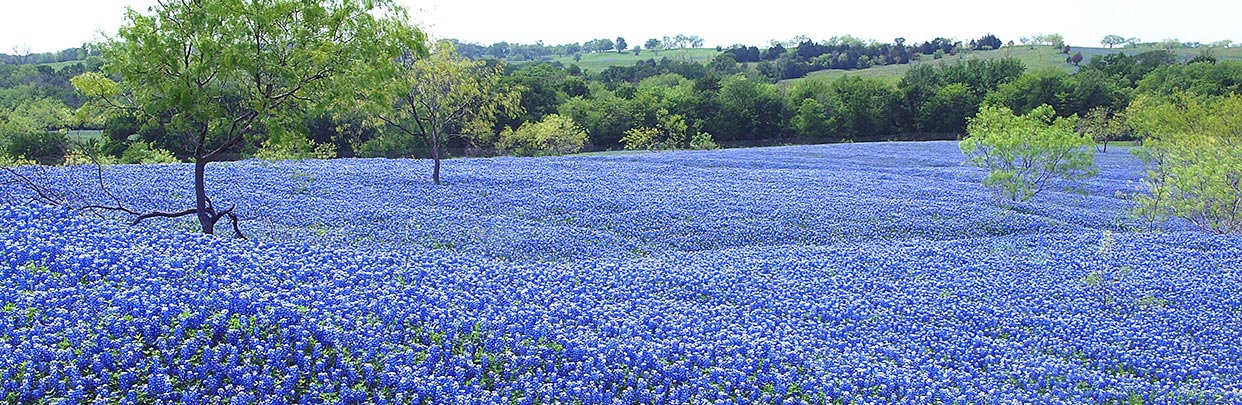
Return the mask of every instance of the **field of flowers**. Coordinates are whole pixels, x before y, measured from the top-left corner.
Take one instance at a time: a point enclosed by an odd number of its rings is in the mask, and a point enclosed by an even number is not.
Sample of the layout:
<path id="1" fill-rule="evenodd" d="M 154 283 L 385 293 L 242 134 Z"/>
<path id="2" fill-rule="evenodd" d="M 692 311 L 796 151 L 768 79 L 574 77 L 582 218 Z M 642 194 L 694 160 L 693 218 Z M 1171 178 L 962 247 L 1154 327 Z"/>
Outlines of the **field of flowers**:
<path id="1" fill-rule="evenodd" d="M 427 161 L 382 159 L 220 164 L 209 167 L 210 188 L 218 206 L 236 205 L 249 241 L 197 235 L 190 220 L 155 220 L 133 227 L 115 219 L 77 215 L 57 206 L 0 205 L 0 402 L 11 404 L 284 403 L 512 404 L 755 403 L 1240 403 L 1242 390 L 1242 237 L 1204 235 L 1177 221 L 1160 233 L 1137 232 L 1125 196 L 1142 173 L 1139 162 L 1117 147 L 1096 157 L 1101 174 L 1076 191 L 1051 190 L 1021 205 L 1002 204 L 978 183 L 981 171 L 963 165 L 955 143 L 856 144 L 545 158 L 464 159 L 445 161 L 444 187 L 429 183 Z M 182 165 L 112 166 L 104 174 L 114 193 L 136 208 L 182 209 L 190 206 L 192 168 Z M 56 184 L 89 189 L 94 171 L 70 168 L 38 173 Z"/>

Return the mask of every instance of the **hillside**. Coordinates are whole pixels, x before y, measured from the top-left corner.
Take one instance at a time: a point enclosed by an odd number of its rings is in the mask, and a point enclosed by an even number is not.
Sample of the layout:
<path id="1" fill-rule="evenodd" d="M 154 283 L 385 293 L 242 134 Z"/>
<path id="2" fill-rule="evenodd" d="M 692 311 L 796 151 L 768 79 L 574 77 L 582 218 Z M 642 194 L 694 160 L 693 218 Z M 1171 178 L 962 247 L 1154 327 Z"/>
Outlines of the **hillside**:
<path id="1" fill-rule="evenodd" d="M 1066 55 L 1050 46 L 1039 46 L 1033 47 L 1017 46 L 1012 48 L 986 51 L 970 51 L 948 56 L 939 60 L 932 60 L 929 55 L 924 55 L 925 59 L 914 64 L 929 64 L 952 63 L 963 60 L 978 59 L 988 60 L 1009 57 L 1017 58 L 1025 64 L 1028 70 L 1050 68 L 1064 70 L 1071 73 L 1077 70 L 1076 66 L 1065 63 Z M 913 64 L 900 65 L 877 66 L 868 69 L 852 70 L 842 70 L 836 69 L 811 72 L 804 78 L 782 80 L 781 85 L 787 85 L 800 80 L 816 80 L 831 81 L 843 76 L 854 75 L 866 78 L 875 78 L 897 82 Z M 1159 49 L 1154 47 L 1145 47 L 1125 49 L 1119 48 L 1105 48 L 1071 47 L 1071 53 L 1082 52 L 1085 64 L 1093 56 L 1120 52 L 1124 52 L 1130 55 Z M 1232 47 L 1214 49 L 1215 55 L 1219 60 L 1242 60 L 1242 48 Z M 1179 60 L 1186 61 L 1200 54 L 1201 49 L 1183 48 L 1173 50 Z"/>
<path id="2" fill-rule="evenodd" d="M 668 58 L 674 60 L 685 60 L 703 63 L 709 61 L 719 53 L 713 48 L 688 48 L 680 49 L 653 51 L 643 50 L 636 56 L 633 51 L 621 52 L 605 52 L 580 55 L 582 59 L 575 61 L 573 56 L 563 56 L 552 59 L 565 65 L 577 64 L 582 70 L 598 73 L 612 66 L 632 66 L 637 62 L 652 59 L 659 60 L 663 58 Z"/>

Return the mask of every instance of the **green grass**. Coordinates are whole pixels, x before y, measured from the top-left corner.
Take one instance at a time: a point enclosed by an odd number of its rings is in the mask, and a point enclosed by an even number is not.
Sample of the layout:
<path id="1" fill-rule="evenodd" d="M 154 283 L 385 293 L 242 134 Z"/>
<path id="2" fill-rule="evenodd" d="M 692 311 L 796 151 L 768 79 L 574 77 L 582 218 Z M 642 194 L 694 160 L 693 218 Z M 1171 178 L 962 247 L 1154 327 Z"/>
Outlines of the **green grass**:
<path id="1" fill-rule="evenodd" d="M 703 63 L 708 62 L 719 53 L 713 48 L 688 48 L 684 49 L 663 50 L 657 51 L 641 50 L 638 56 L 631 50 L 624 52 L 607 52 L 587 54 L 582 54 L 580 60 L 575 61 L 573 56 L 562 56 L 552 59 L 566 65 L 577 64 L 582 70 L 598 73 L 612 66 L 632 66 L 637 62 L 649 59 L 659 60 L 666 57 L 672 60 L 689 61 Z"/>
<path id="2" fill-rule="evenodd" d="M 832 81 L 843 76 L 855 76 L 880 79 L 894 83 L 898 82 L 912 65 L 923 64 L 948 64 L 971 59 L 989 60 L 1010 57 L 1020 60 L 1028 70 L 1043 69 L 1060 69 L 1073 74 L 1077 69 L 1075 65 L 1065 63 L 1066 55 L 1050 46 L 1016 46 L 1011 48 L 986 51 L 970 51 L 944 57 L 938 60 L 932 60 L 930 55 L 924 55 L 923 60 L 910 64 L 879 66 L 856 70 L 823 70 L 809 73 L 805 78 L 783 80 L 780 85 L 788 85 L 800 80 Z M 1145 47 L 1124 49 L 1120 48 L 1101 48 L 1071 47 L 1071 53 L 1082 52 L 1085 64 L 1093 56 L 1121 52 L 1131 55 L 1158 49 L 1154 47 Z M 1212 49 L 1218 60 L 1242 60 L 1242 47 Z M 1183 48 L 1173 50 L 1174 54 L 1183 62 L 1200 54 L 1200 49 Z"/>
<path id="3" fill-rule="evenodd" d="M 92 140 L 97 140 L 102 138 L 102 130 L 68 130 L 66 136 L 68 140 L 78 142 Z"/>

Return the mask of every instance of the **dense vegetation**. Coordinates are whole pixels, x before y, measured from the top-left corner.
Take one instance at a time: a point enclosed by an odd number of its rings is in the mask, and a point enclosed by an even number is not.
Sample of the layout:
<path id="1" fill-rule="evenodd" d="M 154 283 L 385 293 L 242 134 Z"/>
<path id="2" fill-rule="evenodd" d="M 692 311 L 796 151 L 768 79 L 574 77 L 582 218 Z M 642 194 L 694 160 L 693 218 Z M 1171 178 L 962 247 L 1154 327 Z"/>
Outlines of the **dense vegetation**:
<path id="1" fill-rule="evenodd" d="M 502 86 L 520 91 L 518 104 L 497 115 L 490 128 L 451 126 L 449 133 L 486 132 L 447 139 L 442 146 L 448 155 L 496 153 L 497 134 L 541 121 L 550 114 L 569 118 L 589 135 L 582 151 L 627 148 L 622 141 L 628 132 L 659 130 L 675 114 L 690 133 L 711 135 L 713 143 L 727 146 L 775 143 L 829 142 L 852 139 L 955 138 L 965 133 L 967 119 L 977 113 L 981 105 L 1003 105 L 1020 114 L 1047 103 L 1061 116 L 1087 116 L 1092 110 L 1107 111 L 1107 117 L 1124 112 L 1133 98 L 1146 94 L 1166 96 L 1176 89 L 1204 95 L 1234 94 L 1242 80 L 1242 62 L 1216 59 L 1213 47 L 1200 48 L 1196 57 L 1184 63 L 1181 50 L 1148 48 L 1126 49 L 1092 56 L 1071 69 L 1030 70 L 1019 60 L 1007 58 L 929 60 L 962 52 L 1004 52 L 991 49 L 1000 39 L 987 34 L 968 45 L 943 39 L 910 45 L 900 38 L 888 44 L 843 37 L 817 42 L 804 38 L 768 47 L 733 46 L 702 62 L 678 58 L 672 47 L 694 45 L 691 35 L 655 41 L 658 49 L 648 49 L 650 57 L 629 65 L 614 65 L 595 72 L 546 59 L 573 52 L 574 48 L 496 44 L 486 47 L 458 42 L 455 49 L 464 56 L 478 58 L 502 69 Z M 79 74 L 98 70 L 105 61 L 94 55 L 87 60 L 55 69 L 46 65 L 0 63 L 0 111 L 4 111 L 5 143 L 36 143 L 5 148 L 13 158 L 25 157 L 42 162 L 63 162 L 56 135 L 28 135 L 62 129 L 103 129 L 100 150 L 116 158 L 141 158 L 146 150 L 167 150 L 180 159 L 189 159 L 192 152 L 171 138 L 168 129 L 133 116 L 115 115 L 103 122 L 97 116 L 70 114 L 85 101 L 67 80 Z M 432 156 L 432 151 L 421 137 L 383 136 L 385 128 L 367 124 L 371 117 L 328 108 L 307 110 L 292 126 L 313 143 L 326 145 L 336 156 Z M 813 69 L 857 69 L 921 59 L 925 61 L 908 65 L 896 83 L 856 75 L 826 82 L 815 80 L 773 81 L 799 75 Z M 1051 47 L 1054 39 L 1043 38 L 1001 47 Z M 262 143 L 240 144 L 240 157 L 258 154 Z M 544 49 L 529 55 L 514 49 Z M 28 156 L 38 151 L 51 151 L 50 156 Z M 1117 131 L 1115 137 L 1129 138 L 1129 131 Z M 598 46 L 592 52 L 606 52 Z"/>

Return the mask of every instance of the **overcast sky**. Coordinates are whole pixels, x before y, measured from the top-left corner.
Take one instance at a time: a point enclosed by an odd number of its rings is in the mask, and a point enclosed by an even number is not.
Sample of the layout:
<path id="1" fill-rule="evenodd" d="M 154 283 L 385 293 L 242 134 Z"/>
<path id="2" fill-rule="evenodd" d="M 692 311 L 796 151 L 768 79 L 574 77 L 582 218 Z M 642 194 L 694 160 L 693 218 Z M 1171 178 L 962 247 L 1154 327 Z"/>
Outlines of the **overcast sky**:
<path id="1" fill-rule="evenodd" d="M 1242 1 L 1210 0 L 1184 0 L 1164 2 L 1159 7 L 1143 0 L 1053 0 L 1020 2 L 993 0 L 894 1 L 890 0 L 812 1 L 768 0 L 735 3 L 747 5 L 738 8 L 721 1 L 641 0 L 622 1 L 546 0 L 508 1 L 435 0 L 397 0 L 410 8 L 412 17 L 436 38 L 453 38 L 485 44 L 501 41 L 531 43 L 541 40 L 546 44 L 584 42 L 591 39 L 624 37 L 632 46 L 648 39 L 681 34 L 702 36 L 708 46 L 736 44 L 761 45 L 773 39 L 786 40 L 802 34 L 817 40 L 843 35 L 888 42 L 899 36 L 915 43 L 943 36 L 966 41 L 992 32 L 1005 41 L 1040 33 L 1061 33 L 1071 46 L 1099 46 L 1100 38 L 1110 33 L 1154 42 L 1167 38 L 1208 43 L 1226 39 L 1242 43 Z M 0 0 L 0 52 L 12 53 L 15 46 L 37 52 L 49 52 L 76 46 L 100 37 L 98 31 L 113 33 L 121 23 L 126 4 L 144 12 L 154 0 Z"/>

